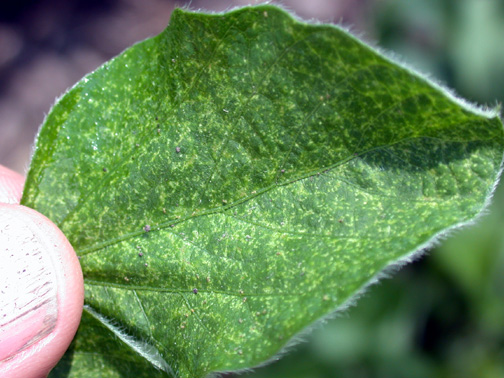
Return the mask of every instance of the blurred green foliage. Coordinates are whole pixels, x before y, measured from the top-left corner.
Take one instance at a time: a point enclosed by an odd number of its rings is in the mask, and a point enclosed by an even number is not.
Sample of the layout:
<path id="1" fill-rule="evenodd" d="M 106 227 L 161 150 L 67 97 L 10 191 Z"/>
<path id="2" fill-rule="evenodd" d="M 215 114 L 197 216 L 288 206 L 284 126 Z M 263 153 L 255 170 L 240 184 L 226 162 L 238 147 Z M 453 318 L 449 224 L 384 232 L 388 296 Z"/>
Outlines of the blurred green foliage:
<path id="1" fill-rule="evenodd" d="M 306 336 L 307 342 L 297 346 L 277 362 L 241 376 L 251 378 L 285 377 L 294 378 L 436 377 L 461 378 L 469 377 L 496 378 L 504 377 L 504 185 L 500 184 L 487 214 L 474 226 L 456 232 L 424 258 L 404 268 L 391 279 L 385 280 L 370 289 L 357 305 Z M 399 55 L 402 59 L 424 72 L 428 72 L 462 96 L 471 101 L 496 106 L 504 101 L 504 0 L 381 0 L 374 3 L 372 12 L 376 38 L 380 46 Z"/>

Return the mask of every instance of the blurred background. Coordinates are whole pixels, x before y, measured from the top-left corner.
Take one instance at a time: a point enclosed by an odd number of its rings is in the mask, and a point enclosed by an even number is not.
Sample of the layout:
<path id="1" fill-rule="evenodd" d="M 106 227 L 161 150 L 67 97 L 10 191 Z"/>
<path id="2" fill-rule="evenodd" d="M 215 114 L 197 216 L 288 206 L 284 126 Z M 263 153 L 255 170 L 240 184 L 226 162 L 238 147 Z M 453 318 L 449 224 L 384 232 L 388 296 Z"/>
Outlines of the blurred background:
<path id="1" fill-rule="evenodd" d="M 504 377 L 504 188 L 500 185 L 488 214 L 475 226 L 458 232 L 422 259 L 406 267 L 389 279 L 370 289 L 357 305 L 305 337 L 306 342 L 297 346 L 279 361 L 241 376 L 249 378 L 274 377 L 324 378 L 367 377 Z M 165 27 L 174 8 L 184 6 L 212 11 L 222 11 L 235 6 L 261 3 L 257 1 L 207 0 L 180 1 L 158 0 L 7 0 L 0 2 L 0 163 L 22 173 L 26 171 L 35 134 L 44 117 L 57 97 L 87 73 L 135 42 L 157 34 Z M 284 0 L 280 3 L 303 18 L 338 23 L 346 26 L 366 41 L 392 52 L 404 61 L 444 83 L 472 102 L 494 106 L 504 101 L 504 0 Z"/>

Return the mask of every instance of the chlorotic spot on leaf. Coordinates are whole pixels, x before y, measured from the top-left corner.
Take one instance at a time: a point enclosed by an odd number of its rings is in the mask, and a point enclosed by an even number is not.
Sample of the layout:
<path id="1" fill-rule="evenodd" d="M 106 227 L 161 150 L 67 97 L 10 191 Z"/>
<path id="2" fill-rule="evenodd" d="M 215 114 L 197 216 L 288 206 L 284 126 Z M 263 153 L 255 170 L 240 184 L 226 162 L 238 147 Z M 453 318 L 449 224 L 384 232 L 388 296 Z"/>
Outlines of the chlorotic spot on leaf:
<path id="1" fill-rule="evenodd" d="M 472 221 L 485 208 L 500 171 L 504 141 L 503 126 L 496 113 L 471 107 L 419 75 L 392 62 L 336 26 L 303 24 L 276 7 L 265 5 L 211 15 L 174 10 L 169 26 L 159 36 L 139 43 L 83 79 L 54 106 L 41 129 L 21 202 L 45 214 L 63 230 L 80 257 L 86 288 L 83 322 L 70 349 L 52 375 L 74 377 L 203 377 L 212 372 L 238 370 L 255 366 L 275 356 L 288 342 L 314 322 L 342 308 L 387 267 L 402 263 L 453 228 Z"/>

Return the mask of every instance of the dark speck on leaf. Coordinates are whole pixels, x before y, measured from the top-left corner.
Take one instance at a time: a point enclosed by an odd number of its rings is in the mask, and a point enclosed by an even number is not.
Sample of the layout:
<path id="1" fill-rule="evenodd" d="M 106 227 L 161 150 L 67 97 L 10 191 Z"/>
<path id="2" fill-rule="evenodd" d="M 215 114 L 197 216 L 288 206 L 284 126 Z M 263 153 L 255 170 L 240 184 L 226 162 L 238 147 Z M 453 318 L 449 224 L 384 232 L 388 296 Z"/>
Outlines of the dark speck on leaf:
<path id="1" fill-rule="evenodd" d="M 103 168 L 103 172 L 107 172 L 107 168 Z"/>
<path id="2" fill-rule="evenodd" d="M 144 227 L 144 231 L 146 232 L 150 232 L 151 230 L 151 226 L 149 225 L 145 225 Z"/>
<path id="3" fill-rule="evenodd" d="M 195 288 L 192 290 L 194 294 L 197 294 L 198 293 L 198 289 L 196 288 Z"/>

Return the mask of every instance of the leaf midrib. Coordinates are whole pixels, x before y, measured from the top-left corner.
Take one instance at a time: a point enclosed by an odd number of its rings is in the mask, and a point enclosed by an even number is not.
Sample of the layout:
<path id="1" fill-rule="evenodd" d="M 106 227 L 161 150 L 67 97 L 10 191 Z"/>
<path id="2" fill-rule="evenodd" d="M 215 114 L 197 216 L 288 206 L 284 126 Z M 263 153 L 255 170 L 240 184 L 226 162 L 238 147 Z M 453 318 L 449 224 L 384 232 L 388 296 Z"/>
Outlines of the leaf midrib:
<path id="1" fill-rule="evenodd" d="M 115 288 L 125 290 L 130 290 L 147 291 L 180 294 L 184 293 L 194 295 L 192 288 L 177 289 L 171 288 L 146 285 L 124 284 L 99 280 L 93 279 L 86 279 L 85 284 L 92 286 L 97 286 Z M 300 293 L 246 293 L 242 294 L 225 290 L 203 289 L 198 289 L 198 294 L 203 293 L 214 294 L 244 298 L 247 297 L 280 297 L 293 296 L 293 297 L 305 295 L 310 292 Z"/>
<path id="2" fill-rule="evenodd" d="M 233 217 L 238 220 L 250 223 L 253 223 L 226 213 L 228 210 L 251 200 L 267 192 L 274 190 L 279 187 L 289 185 L 299 181 L 304 180 L 347 163 L 368 153 L 382 150 L 395 145 L 411 141 L 427 139 L 438 141 L 442 143 L 458 143 L 465 144 L 473 142 L 484 142 L 491 141 L 491 138 L 487 139 L 465 140 L 464 141 L 443 139 L 427 136 L 417 136 L 415 137 L 405 138 L 394 143 L 386 145 L 375 147 L 356 155 L 352 155 L 332 165 L 322 168 L 314 169 L 307 172 L 302 175 L 295 177 L 282 183 L 275 183 L 265 188 L 259 189 L 249 195 L 231 203 L 200 212 L 196 210 L 190 215 L 184 218 L 172 220 L 158 224 L 151 225 L 151 233 L 174 227 L 184 222 L 200 217 L 221 214 Z M 141 230 L 133 231 L 121 236 L 107 240 L 85 248 L 80 248 L 76 247 L 77 254 L 81 257 L 85 256 L 126 240 L 145 234 L 145 230 Z M 340 178 L 336 178 L 351 185 L 355 188 L 372 195 L 380 197 L 392 197 L 390 196 L 384 196 L 380 193 L 372 193 L 354 184 Z M 326 235 L 303 233 L 301 231 L 300 235 L 305 236 L 336 238 L 341 238 L 341 236 Z M 273 231 L 285 233 L 294 235 L 296 232 L 282 231 L 268 227 Z M 442 202 L 433 199 L 421 201 L 436 203 Z M 410 202 L 418 202 L 413 200 L 407 200 Z M 472 122 L 470 119 L 464 123 Z"/>

